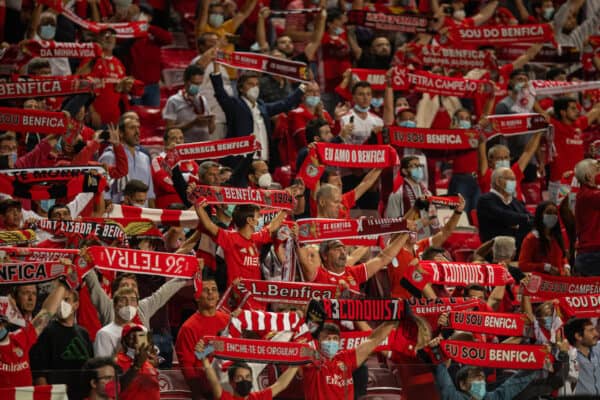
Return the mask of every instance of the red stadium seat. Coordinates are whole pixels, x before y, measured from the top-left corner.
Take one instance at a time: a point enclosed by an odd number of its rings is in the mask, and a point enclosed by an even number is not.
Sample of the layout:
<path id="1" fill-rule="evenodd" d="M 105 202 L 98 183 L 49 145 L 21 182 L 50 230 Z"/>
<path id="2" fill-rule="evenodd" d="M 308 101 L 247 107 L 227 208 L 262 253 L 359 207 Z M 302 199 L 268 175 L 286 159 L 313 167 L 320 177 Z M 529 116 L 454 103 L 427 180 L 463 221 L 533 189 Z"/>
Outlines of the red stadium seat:
<path id="1" fill-rule="evenodd" d="M 359 398 L 362 400 L 407 400 L 403 393 L 401 388 L 397 387 L 371 387 L 367 389 L 367 394 Z"/>

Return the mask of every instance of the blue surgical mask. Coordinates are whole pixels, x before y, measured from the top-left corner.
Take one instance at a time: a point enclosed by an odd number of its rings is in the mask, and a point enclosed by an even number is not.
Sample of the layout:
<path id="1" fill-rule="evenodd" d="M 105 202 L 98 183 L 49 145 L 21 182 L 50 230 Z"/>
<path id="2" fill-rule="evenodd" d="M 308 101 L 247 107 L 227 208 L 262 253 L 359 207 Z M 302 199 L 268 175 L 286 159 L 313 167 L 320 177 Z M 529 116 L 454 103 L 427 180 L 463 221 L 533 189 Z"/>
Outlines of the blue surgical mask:
<path id="1" fill-rule="evenodd" d="M 329 340 L 321 342 L 321 349 L 325 356 L 331 359 L 332 358 L 336 355 L 339 350 L 339 341 Z"/>
<path id="2" fill-rule="evenodd" d="M 221 14 L 210 14 L 209 17 L 209 21 L 208 21 L 210 25 L 216 28 L 218 28 L 223 24 L 224 20 L 224 16 Z"/>
<path id="3" fill-rule="evenodd" d="M 60 137 L 57 141 L 57 142 L 54 147 L 56 151 L 60 153 L 63 150 L 62 145 L 62 137 Z"/>
<path id="4" fill-rule="evenodd" d="M 316 107 L 321 101 L 321 100 L 320 96 L 306 96 L 305 99 L 305 104 L 309 107 Z"/>
<path id="5" fill-rule="evenodd" d="M 355 110 L 359 112 L 365 113 L 369 111 L 370 107 L 369 106 L 365 107 L 362 107 L 357 104 L 355 104 L 354 107 Z"/>
<path id="6" fill-rule="evenodd" d="M 40 28 L 40 37 L 45 40 L 50 40 L 54 38 L 55 36 L 56 31 L 56 27 L 53 25 L 42 25 Z"/>
<path id="7" fill-rule="evenodd" d="M 372 98 L 371 102 L 371 106 L 375 108 L 378 108 L 382 106 L 384 101 L 383 98 Z"/>
<path id="8" fill-rule="evenodd" d="M 196 96 L 199 92 L 200 87 L 199 86 L 199 85 L 194 84 L 190 84 L 187 89 L 187 93 L 192 96 Z"/>
<path id="9" fill-rule="evenodd" d="M 411 120 L 406 120 L 399 123 L 399 126 L 403 127 L 412 128 L 416 128 L 416 122 Z"/>
<path id="10" fill-rule="evenodd" d="M 336 36 L 339 36 L 340 35 L 344 32 L 343 28 L 339 27 L 335 27 L 337 28 L 334 28 L 334 33 L 332 33 Z"/>
<path id="11" fill-rule="evenodd" d="M 46 212 L 49 211 L 52 206 L 56 203 L 56 199 L 50 199 L 46 200 L 41 200 L 40 203 L 41 208 L 45 210 Z"/>
<path id="12" fill-rule="evenodd" d="M 516 180 L 506 180 L 505 185 L 505 190 L 508 194 L 513 195 L 515 194 L 516 188 Z"/>
<path id="13" fill-rule="evenodd" d="M 506 160 L 506 159 L 504 160 L 499 160 L 495 162 L 495 168 L 510 168 L 510 160 Z"/>
<path id="14" fill-rule="evenodd" d="M 552 326 L 553 322 L 553 317 L 551 316 L 547 316 L 542 318 L 543 327 L 548 330 L 550 330 Z"/>
<path id="15" fill-rule="evenodd" d="M 474 398 L 478 400 L 482 400 L 485 397 L 486 393 L 486 385 L 485 381 L 481 380 L 471 381 L 471 388 L 470 386 L 469 392 Z"/>
<path id="16" fill-rule="evenodd" d="M 8 334 L 9 333 L 6 327 L 2 326 L 4 327 L 0 328 L 0 341 L 4 340 Z"/>
<path id="17" fill-rule="evenodd" d="M 413 179 L 418 182 L 422 180 L 424 176 L 424 171 L 422 167 L 417 167 L 419 168 L 414 168 L 410 170 L 411 175 L 412 179 Z"/>
<path id="18" fill-rule="evenodd" d="M 543 10 L 543 15 L 544 19 L 548 21 L 551 20 L 554 13 L 554 9 L 553 7 L 551 8 L 547 8 Z"/>
<path id="19" fill-rule="evenodd" d="M 260 217 L 258 220 L 258 223 L 256 227 L 255 228 L 255 232 L 257 232 L 264 228 L 264 217 Z"/>
<path id="20" fill-rule="evenodd" d="M 229 217 L 232 217 L 234 210 L 236 206 L 237 205 L 231 204 L 229 206 L 228 204 L 224 211 L 224 214 Z"/>
<path id="21" fill-rule="evenodd" d="M 471 127 L 471 122 L 467 120 L 459 120 L 458 123 L 459 128 L 464 129 L 470 129 Z"/>
<path id="22" fill-rule="evenodd" d="M 519 82 L 515 84 L 513 88 L 514 88 L 514 91 L 519 92 L 524 88 L 525 84 L 521 82 Z"/>
<path id="23" fill-rule="evenodd" d="M 546 228 L 551 229 L 557 224 L 558 220 L 558 215 L 554 214 L 544 214 L 543 217 L 543 223 Z"/>

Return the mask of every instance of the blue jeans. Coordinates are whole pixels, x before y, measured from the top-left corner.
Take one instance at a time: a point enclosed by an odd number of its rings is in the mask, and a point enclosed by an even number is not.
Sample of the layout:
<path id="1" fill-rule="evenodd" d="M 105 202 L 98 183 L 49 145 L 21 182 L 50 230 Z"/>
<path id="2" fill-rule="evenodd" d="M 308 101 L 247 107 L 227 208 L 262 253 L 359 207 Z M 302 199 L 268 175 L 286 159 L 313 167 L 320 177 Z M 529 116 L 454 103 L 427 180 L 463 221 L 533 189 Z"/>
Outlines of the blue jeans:
<path id="1" fill-rule="evenodd" d="M 131 103 L 135 105 L 141 105 L 153 107 L 160 107 L 160 88 L 158 83 L 155 83 L 146 85 L 145 84 L 143 96 L 141 97 L 132 98 Z"/>
<path id="2" fill-rule="evenodd" d="M 575 261 L 575 273 L 579 275 L 586 276 L 600 276 L 600 252 L 592 252 L 590 253 L 581 253 L 576 256 Z"/>
<path id="3" fill-rule="evenodd" d="M 465 211 L 470 218 L 470 211 L 476 208 L 478 200 L 480 196 L 480 189 L 475 177 L 470 174 L 453 174 L 449 183 L 448 192 L 450 194 L 460 193 L 465 198 Z"/>

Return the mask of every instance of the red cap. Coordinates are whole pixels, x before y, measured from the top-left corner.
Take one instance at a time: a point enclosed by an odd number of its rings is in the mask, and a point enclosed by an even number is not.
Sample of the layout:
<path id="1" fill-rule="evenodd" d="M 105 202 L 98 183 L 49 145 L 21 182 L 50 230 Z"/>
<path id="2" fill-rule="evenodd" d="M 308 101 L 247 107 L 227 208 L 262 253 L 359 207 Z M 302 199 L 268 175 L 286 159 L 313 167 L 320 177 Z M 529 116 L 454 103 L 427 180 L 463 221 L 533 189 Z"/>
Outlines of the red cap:
<path id="1" fill-rule="evenodd" d="M 144 327 L 140 325 L 136 324 L 128 324 L 123 327 L 122 333 L 121 337 L 124 338 L 130 334 L 130 333 L 138 331 L 145 331 Z"/>

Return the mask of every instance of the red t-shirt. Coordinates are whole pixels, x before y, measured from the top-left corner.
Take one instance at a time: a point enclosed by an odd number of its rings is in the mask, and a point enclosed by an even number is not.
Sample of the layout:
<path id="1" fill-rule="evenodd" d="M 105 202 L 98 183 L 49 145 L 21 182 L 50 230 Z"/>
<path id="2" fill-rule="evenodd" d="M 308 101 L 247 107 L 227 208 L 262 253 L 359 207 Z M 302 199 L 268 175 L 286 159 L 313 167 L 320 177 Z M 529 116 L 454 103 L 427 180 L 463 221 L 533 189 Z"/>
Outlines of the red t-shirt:
<path id="1" fill-rule="evenodd" d="M 249 394 L 246 398 L 248 400 L 269 400 L 273 399 L 272 390 L 269 388 L 257 392 L 253 392 Z M 230 400 L 243 399 L 242 397 L 238 397 L 227 391 L 223 390 L 221 395 L 220 400 Z"/>
<path id="2" fill-rule="evenodd" d="M 417 242 L 413 251 L 411 251 L 403 247 L 396 256 L 398 266 L 388 265 L 387 270 L 389 279 L 391 286 L 391 296 L 394 298 L 399 298 L 408 299 L 413 295 L 403 287 L 400 282 L 405 275 L 411 261 L 425 251 L 429 247 L 431 246 L 431 238 L 426 238 Z"/>
<path id="3" fill-rule="evenodd" d="M 338 218 L 342 219 L 346 219 L 350 218 L 350 211 L 356 204 L 356 195 L 355 190 L 351 190 L 343 194 L 342 193 L 340 212 L 339 210 Z M 310 202 L 310 209 L 311 215 L 316 217 L 318 215 L 317 210 L 317 203 L 315 199 L 311 195 Z"/>
<path id="4" fill-rule="evenodd" d="M 237 231 L 228 231 L 220 228 L 214 242 L 223 248 L 228 276 L 228 284 L 232 283 L 234 279 L 239 278 L 261 280 L 259 247 L 263 245 L 271 242 L 271 235 L 268 229 L 266 228 L 252 234 L 251 239 L 246 239 Z"/>
<path id="5" fill-rule="evenodd" d="M 121 98 L 121 94 L 115 90 L 116 86 L 116 82 L 110 82 L 96 90 L 96 97 L 92 105 L 96 111 L 100 114 L 101 118 L 103 124 L 112 123 L 117 124 L 121 113 L 119 105 Z M 125 76 L 125 69 L 120 60 L 116 57 L 103 57 L 95 59 L 90 75 L 95 78 L 113 80 L 122 80 Z M 83 59 L 81 64 L 84 65 L 91 59 Z"/>
<path id="6" fill-rule="evenodd" d="M 511 167 L 511 169 L 515 175 L 516 181 L 516 198 L 521 201 L 523 198 L 520 181 L 525 177 L 519 166 L 517 161 Z M 483 176 L 478 177 L 478 182 L 482 194 L 490 192 L 491 188 L 491 183 L 492 169 L 488 168 Z"/>
<path id="7" fill-rule="evenodd" d="M 356 353 L 356 349 L 339 352 L 335 355 L 333 359 L 325 361 L 319 364 L 313 364 L 303 367 L 304 380 L 305 384 L 305 397 L 307 400 L 320 399 L 326 400 L 333 399 L 354 399 L 354 389 L 352 373 L 357 368 Z"/>
<path id="8" fill-rule="evenodd" d="M 292 173 L 296 174 L 296 163 L 298 151 L 308 145 L 306 138 L 306 124 L 317 116 L 311 113 L 305 105 L 301 103 L 301 105 L 287 114 L 288 119 L 287 124 L 288 129 L 286 133 L 287 141 L 287 145 L 286 149 L 288 161 L 292 169 Z M 323 116 L 333 130 L 334 124 L 333 120 L 328 112 L 324 110 L 323 112 Z"/>
<path id="9" fill-rule="evenodd" d="M 200 390 L 203 392 L 210 393 L 210 386 L 206 378 L 202 362 L 195 357 L 194 349 L 199 340 L 205 336 L 215 336 L 226 327 L 229 321 L 229 315 L 218 310 L 215 315 L 210 317 L 204 316 L 197 312 L 191 316 L 183 323 L 176 339 L 175 348 L 180 367 L 185 378 L 192 387 L 193 391 Z"/>
<path id="10" fill-rule="evenodd" d="M 151 362 L 146 361 L 135 377 L 123 392 L 121 392 L 119 398 L 123 400 L 135 400 L 139 399 L 148 400 L 160 400 L 160 389 L 158 379 L 158 370 L 149 363 Z M 116 357 L 116 362 L 123 371 L 127 372 L 133 363 L 133 359 L 122 352 L 119 352 Z"/>
<path id="11" fill-rule="evenodd" d="M 324 92 L 334 92 L 336 87 L 342 80 L 342 75 L 347 69 L 352 67 L 350 56 L 350 48 L 347 36 L 345 32 L 338 36 L 333 36 L 325 32 L 321 41 L 321 48 L 319 54 L 319 73 L 321 90 Z"/>
<path id="12" fill-rule="evenodd" d="M 557 153 L 551 165 L 550 172 L 550 181 L 560 181 L 564 173 L 573 170 L 576 163 L 584 159 L 584 151 L 583 140 L 581 131 L 587 128 L 588 124 L 588 120 L 586 116 L 582 116 L 577 119 L 573 125 L 567 125 L 555 119 L 551 119 L 555 130 L 554 141 Z"/>
<path id="13" fill-rule="evenodd" d="M 351 290 L 358 291 L 360 290 L 359 285 L 363 283 L 367 280 L 367 273 L 366 266 L 363 262 L 362 264 L 351 266 L 346 266 L 344 272 L 340 274 L 335 273 L 326 269 L 322 266 L 318 269 L 316 277 L 313 281 L 314 283 L 333 284 L 338 285 L 341 280 L 344 280 L 348 285 Z"/>
<path id="14" fill-rule="evenodd" d="M 5 388 L 21 386 L 32 386 L 32 379 L 30 365 L 29 352 L 31 348 L 37 340 L 37 334 L 32 324 L 28 321 L 25 327 L 14 332 L 9 333 L 9 342 L 5 345 L 0 345 L 0 388 Z"/>

